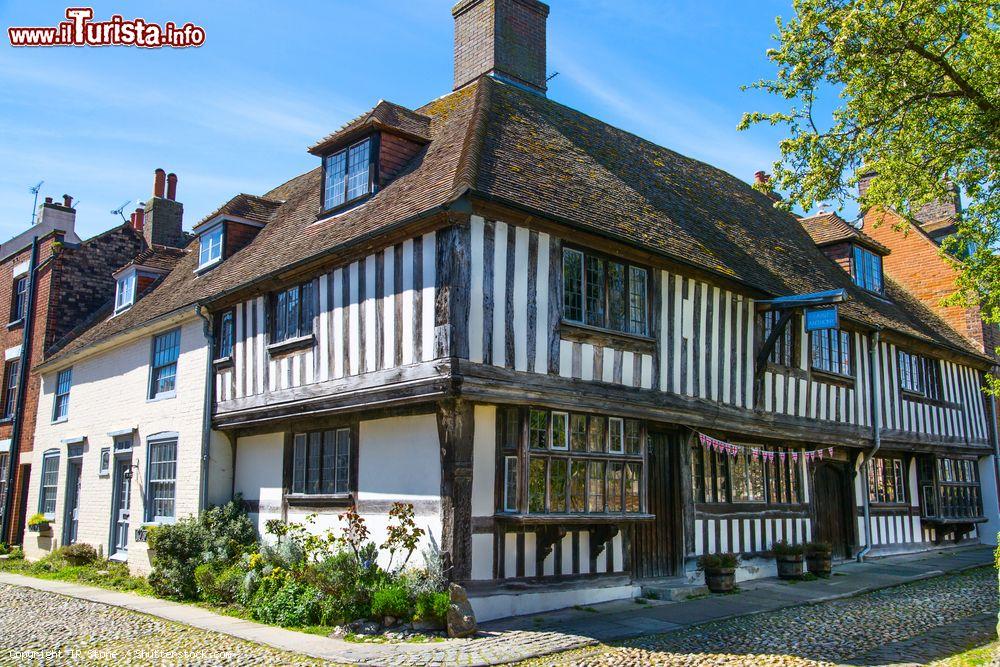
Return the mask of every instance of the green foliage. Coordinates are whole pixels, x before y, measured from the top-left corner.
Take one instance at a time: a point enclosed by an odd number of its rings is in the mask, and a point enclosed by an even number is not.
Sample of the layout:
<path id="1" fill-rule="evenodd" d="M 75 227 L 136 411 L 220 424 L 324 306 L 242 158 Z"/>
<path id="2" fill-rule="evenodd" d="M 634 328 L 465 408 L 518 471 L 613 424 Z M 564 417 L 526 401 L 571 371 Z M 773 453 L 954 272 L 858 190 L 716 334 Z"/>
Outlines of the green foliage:
<path id="1" fill-rule="evenodd" d="M 29 527 L 34 526 L 48 525 L 50 522 L 50 520 L 46 518 L 44 514 L 40 513 L 36 513 L 27 519 L 27 524 Z"/>
<path id="2" fill-rule="evenodd" d="M 245 571 L 238 565 L 233 565 L 225 568 L 215 563 L 204 563 L 195 568 L 194 575 L 200 599 L 218 605 L 228 605 L 235 602 L 244 580 Z"/>
<path id="3" fill-rule="evenodd" d="M 962 191 L 967 205 L 958 223 L 958 235 L 944 249 L 964 257 L 959 284 L 961 299 L 982 304 L 985 316 L 1000 321 L 1000 262 L 994 253 L 1000 239 L 1000 77 L 1000 35 L 995 4 L 978 0 L 888 0 L 873 4 L 860 0 L 793 0 L 794 16 L 786 21 L 778 19 L 777 45 L 766 53 L 777 68 L 775 78 L 750 85 L 784 101 L 785 109 L 775 113 L 750 112 L 741 119 L 740 130 L 761 123 L 784 126 L 790 135 L 780 142 L 781 158 L 774 166 L 774 185 L 788 196 L 783 205 L 798 205 L 808 211 L 816 201 L 849 199 L 861 175 L 872 172 L 876 175 L 859 202 L 863 211 L 878 206 L 908 216 L 932 200 L 951 197 L 951 183 Z"/>
<path id="4" fill-rule="evenodd" d="M 326 596 L 329 615 L 338 622 L 348 621 L 371 616 L 374 593 L 388 584 L 390 576 L 375 564 L 377 553 L 374 545 L 370 543 L 360 549 L 358 556 L 352 551 L 345 549 L 329 556 L 305 569 L 302 577 Z"/>
<path id="5" fill-rule="evenodd" d="M 8 560 L 23 560 L 24 556 L 23 548 L 18 545 L 11 547 L 8 553 L 9 557 Z"/>
<path id="6" fill-rule="evenodd" d="M 290 573 L 279 568 L 262 578 L 247 607 L 254 619 L 267 623 L 288 626 L 300 626 L 318 623 L 322 618 L 321 593 L 314 587 L 298 580 Z"/>
<path id="7" fill-rule="evenodd" d="M 450 598 L 448 593 L 444 592 L 425 592 L 417 596 L 414 605 L 414 611 L 413 620 L 417 621 L 424 620 L 434 620 L 444 622 L 450 603 Z"/>
<path id="8" fill-rule="evenodd" d="M 394 502 L 389 511 L 389 521 L 387 529 L 387 537 L 381 548 L 389 551 L 389 563 L 385 569 L 393 572 L 393 564 L 397 551 L 406 555 L 398 569 L 405 567 L 424 532 L 422 528 L 416 527 L 414 519 L 414 508 L 412 504 L 398 502 Z"/>
<path id="9" fill-rule="evenodd" d="M 407 621 L 413 615 L 413 604 L 405 587 L 399 584 L 390 584 L 375 591 L 372 597 L 371 610 L 372 617 L 381 618 L 390 616 Z"/>
<path id="10" fill-rule="evenodd" d="M 735 553 L 718 553 L 714 554 L 706 554 L 699 557 L 697 561 L 698 571 L 709 571 L 723 569 L 729 569 L 738 567 L 740 560 L 740 555 Z"/>
<path id="11" fill-rule="evenodd" d="M 792 544 L 785 541 L 777 541 L 772 544 L 771 549 L 772 553 L 777 557 L 786 556 L 801 556 L 805 550 L 803 545 L 799 544 Z"/>
<path id="12" fill-rule="evenodd" d="M 242 502 L 238 498 L 223 506 L 210 509 L 195 517 L 185 517 L 172 524 L 156 526 L 148 530 L 148 544 L 152 552 L 153 569 L 149 580 L 157 594 L 167 597 L 185 599 L 197 599 L 199 590 L 194 571 L 200 564 L 212 564 L 218 572 L 236 560 L 256 542 L 254 529 L 242 508 Z"/>
<path id="13" fill-rule="evenodd" d="M 97 560 L 98 556 L 97 551 L 93 546 L 85 543 L 76 543 L 61 547 L 58 552 L 65 560 L 74 565 L 86 565 L 92 563 Z"/>

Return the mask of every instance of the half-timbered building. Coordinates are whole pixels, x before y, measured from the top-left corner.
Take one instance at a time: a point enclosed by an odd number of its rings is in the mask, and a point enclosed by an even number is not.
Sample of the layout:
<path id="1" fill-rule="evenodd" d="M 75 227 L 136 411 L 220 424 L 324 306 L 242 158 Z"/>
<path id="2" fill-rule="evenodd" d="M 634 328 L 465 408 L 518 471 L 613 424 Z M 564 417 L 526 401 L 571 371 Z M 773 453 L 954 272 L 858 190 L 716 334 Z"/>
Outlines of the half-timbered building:
<path id="1" fill-rule="evenodd" d="M 546 96 L 545 34 L 548 6 L 536 0 L 462 0 L 452 10 L 455 21 L 455 90 L 415 110 L 383 101 L 309 149 L 318 166 L 261 196 L 239 195 L 198 226 L 198 265 L 183 264 L 147 300 L 150 317 L 198 303 L 211 316 L 211 427 L 230 440 L 234 483 L 257 524 L 318 514 L 317 528 L 333 525 L 344 507 L 354 506 L 379 536 L 392 501 L 411 502 L 427 540 L 442 550 L 452 579 L 465 583 L 480 619 L 633 596 L 645 579 L 697 580 L 696 557 L 725 550 L 744 554 L 743 578 L 773 573 L 766 555 L 774 541 L 829 540 L 841 558 L 977 540 L 976 523 L 997 503 L 982 490 L 991 486 L 993 425 L 980 389 L 989 360 L 917 301 L 888 280 L 859 280 L 838 266 L 798 220 L 737 178 L 557 103 Z M 804 313 L 781 305 L 780 298 L 835 291 L 841 299 L 836 327 L 807 332 Z"/>

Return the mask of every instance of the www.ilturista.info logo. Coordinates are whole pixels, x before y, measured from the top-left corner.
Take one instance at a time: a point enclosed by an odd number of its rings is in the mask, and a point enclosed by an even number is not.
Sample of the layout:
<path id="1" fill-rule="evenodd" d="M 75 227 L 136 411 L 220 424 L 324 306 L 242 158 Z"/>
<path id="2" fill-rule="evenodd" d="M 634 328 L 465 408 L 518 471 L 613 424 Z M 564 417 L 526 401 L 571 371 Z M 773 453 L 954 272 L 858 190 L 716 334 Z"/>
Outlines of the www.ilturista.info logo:
<path id="1" fill-rule="evenodd" d="M 141 18 L 126 20 L 120 15 L 114 15 L 107 21 L 92 21 L 94 13 L 91 7 L 73 7 L 65 9 L 66 20 L 53 27 L 8 27 L 8 34 L 11 45 L 15 47 L 92 46 L 133 46 L 147 48 L 180 48 L 201 46 L 205 40 L 205 29 L 189 22 L 180 27 L 170 21 L 162 25 L 148 22 Z"/>

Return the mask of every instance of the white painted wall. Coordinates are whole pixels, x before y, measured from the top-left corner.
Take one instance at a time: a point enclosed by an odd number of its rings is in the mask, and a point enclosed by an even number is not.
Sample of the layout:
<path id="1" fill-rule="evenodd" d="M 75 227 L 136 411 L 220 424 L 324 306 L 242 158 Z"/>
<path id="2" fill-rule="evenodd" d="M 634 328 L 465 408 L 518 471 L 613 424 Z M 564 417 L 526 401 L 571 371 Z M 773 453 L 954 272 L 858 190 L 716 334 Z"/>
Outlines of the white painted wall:
<path id="1" fill-rule="evenodd" d="M 481 405 L 474 408 L 473 464 L 472 495 L 472 517 L 492 517 L 495 511 L 496 439 L 496 406 Z M 472 579 L 493 579 L 494 537 L 492 533 L 473 533 L 472 538 L 472 556 L 471 573 Z"/>
<path id="2" fill-rule="evenodd" d="M 31 456 L 32 471 L 27 504 L 28 515 L 37 513 L 43 454 L 52 449 L 59 451 L 59 482 L 52 538 L 26 531 L 24 545 L 28 558 L 40 558 L 62 543 L 67 477 L 67 439 L 84 438 L 79 517 L 78 542 L 89 543 L 108 554 L 111 528 L 113 474 L 99 475 L 100 449 L 113 446 L 112 432 L 133 430 L 130 542 L 127 561 L 138 573 L 150 570 L 145 544 L 134 542 L 134 531 L 144 523 L 147 467 L 146 445 L 148 435 L 164 432 L 178 432 L 178 454 L 175 508 L 177 517 L 197 512 L 201 481 L 200 458 L 202 443 L 206 346 L 201 321 L 192 315 L 181 322 L 166 325 L 155 333 L 181 327 L 176 396 L 162 400 L 147 400 L 153 332 L 74 362 L 67 420 L 52 423 L 56 371 L 43 374 L 35 433 L 35 446 Z M 213 501 L 227 499 L 232 477 L 230 450 L 224 436 L 217 436 L 210 447 L 210 478 Z"/>

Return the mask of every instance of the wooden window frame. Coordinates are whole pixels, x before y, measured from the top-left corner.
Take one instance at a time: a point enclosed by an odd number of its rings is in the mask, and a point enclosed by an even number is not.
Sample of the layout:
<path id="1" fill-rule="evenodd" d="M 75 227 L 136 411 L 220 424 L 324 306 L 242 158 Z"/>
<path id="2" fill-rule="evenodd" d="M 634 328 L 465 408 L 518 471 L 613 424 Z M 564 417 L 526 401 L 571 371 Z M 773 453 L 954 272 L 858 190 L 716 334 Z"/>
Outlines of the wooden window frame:
<path id="1" fill-rule="evenodd" d="M 313 279 L 285 287 L 272 294 L 269 300 L 268 315 L 268 322 L 269 352 L 278 353 L 304 346 L 310 345 L 314 337 L 315 323 L 319 310 L 318 295 L 319 291 L 317 281 Z M 297 318 L 295 335 L 289 335 L 286 321 L 286 330 L 283 336 L 279 339 L 277 330 L 278 318 L 278 308 L 282 296 L 294 290 L 297 291 Z M 303 307 L 303 292 L 308 284 L 310 294 L 309 317 Z"/>
<path id="2" fill-rule="evenodd" d="M 321 195 L 320 216 L 324 216 L 351 206 L 373 195 L 377 191 L 378 157 L 380 150 L 380 135 L 377 131 L 356 140 L 342 148 L 321 155 Z M 349 157 L 351 149 L 365 142 L 369 142 L 369 175 L 367 192 L 352 199 L 348 198 L 350 168 Z M 343 195 L 345 201 L 329 206 L 326 200 L 328 159 L 340 154 L 344 154 L 345 164 L 345 173 Z"/>
<path id="3" fill-rule="evenodd" d="M 159 400 L 176 396 L 178 381 L 178 365 L 181 348 L 180 327 L 152 336 L 148 395 L 148 400 Z M 156 357 L 157 341 L 171 335 L 177 335 L 177 353 L 171 362 L 156 364 Z M 174 366 L 174 373 L 173 388 L 162 392 L 156 391 L 160 379 L 157 373 L 172 365 Z"/>
<path id="4" fill-rule="evenodd" d="M 233 351 L 235 344 L 235 313 L 234 309 L 228 309 L 217 313 L 215 337 L 213 354 L 215 363 L 223 363 L 232 359 Z M 229 342 L 228 350 L 224 350 L 222 346 L 223 337 L 228 328 Z M 228 317 L 228 326 L 226 326 L 226 321 Z"/>
<path id="5" fill-rule="evenodd" d="M 854 381 L 857 373 L 855 358 L 855 341 L 851 331 L 846 329 L 839 328 L 835 329 L 826 329 L 809 332 L 809 368 L 813 372 L 844 380 Z M 846 339 L 848 350 L 847 363 L 848 369 L 847 373 L 837 370 L 829 369 L 817 366 L 814 360 L 816 341 L 820 335 L 828 342 L 826 348 L 833 367 L 832 344 L 832 337 L 835 333 L 838 339 L 838 347 Z M 840 359 L 838 358 L 836 366 L 840 368 Z"/>
<path id="6" fill-rule="evenodd" d="M 567 318 L 564 298 L 560 304 L 562 320 L 567 324 L 607 332 L 613 335 L 621 335 L 646 339 L 650 338 L 652 311 L 653 272 L 650 267 L 625 260 L 608 254 L 565 243 L 560 260 L 562 269 L 560 273 L 563 282 L 561 286 L 565 290 L 565 270 L 564 265 L 566 253 L 578 253 L 581 257 L 580 291 L 581 295 L 581 320 Z M 590 323 L 587 306 L 587 258 L 599 260 L 603 267 L 603 323 L 597 324 Z M 618 329 L 610 326 L 610 314 L 611 296 L 609 272 L 607 268 L 610 262 L 624 266 L 624 278 L 622 294 L 625 309 L 624 316 L 624 329 Z M 643 302 L 645 319 L 642 332 L 631 331 L 631 289 L 633 268 L 645 272 L 645 297 Z"/>
<path id="7" fill-rule="evenodd" d="M 285 496 L 291 503 L 344 505 L 352 502 L 357 490 L 358 428 L 355 424 L 335 424 L 319 429 L 305 429 L 289 433 L 287 440 L 285 462 Z M 324 439 L 326 434 L 332 434 L 333 442 L 333 461 L 329 471 L 333 477 L 333 489 L 325 489 L 323 474 L 327 469 L 323 462 Z M 318 444 L 320 448 L 317 485 L 319 489 L 315 492 L 309 491 L 310 477 L 310 450 L 313 445 L 312 436 L 319 436 Z M 347 453 L 346 470 L 341 471 L 337 462 L 340 434 L 347 434 Z M 298 488 L 298 453 L 301 438 L 305 450 L 300 488 Z M 340 491 L 337 485 L 342 471 L 346 476 L 346 486 Z"/>
<path id="8" fill-rule="evenodd" d="M 176 520 L 177 508 L 177 494 L 179 466 L 179 438 L 175 433 L 161 437 L 153 437 L 147 438 L 146 446 L 145 519 L 146 523 L 172 523 Z M 164 488 L 170 487 L 170 494 L 171 514 L 157 514 L 157 500 L 159 499 L 154 490 L 154 485 Z M 167 462 L 172 462 L 174 467 L 173 472 L 173 477 L 161 476 L 154 477 L 154 465 L 162 465 Z M 154 451 L 158 451 L 163 447 L 173 445 L 173 459 L 154 460 Z"/>
<path id="9" fill-rule="evenodd" d="M 72 367 L 61 370 L 57 372 L 55 390 L 53 398 L 53 406 L 51 420 L 53 423 L 68 420 L 69 399 L 72 386 Z M 64 391 L 62 391 L 64 377 L 68 380 Z M 65 402 L 61 404 L 61 399 L 65 399 Z"/>
<path id="10" fill-rule="evenodd" d="M 692 477 L 692 494 L 695 504 L 701 509 L 716 507 L 726 511 L 732 511 L 734 507 L 757 506 L 779 508 L 790 508 L 805 504 L 803 487 L 804 481 L 800 463 L 803 450 L 797 447 L 775 446 L 768 449 L 775 452 L 785 451 L 784 463 L 778 455 L 771 462 L 761 459 L 763 486 L 763 500 L 734 500 L 734 458 L 725 453 L 713 451 L 694 443 L 691 447 L 691 464 L 688 472 Z M 721 500 L 720 479 L 725 482 L 725 498 Z M 799 452 L 800 461 L 793 460 L 790 454 L 794 451 Z M 747 451 L 748 473 L 751 453 Z M 695 478 L 700 471 L 700 480 Z M 792 485 L 792 474 L 796 483 Z"/>
<path id="11" fill-rule="evenodd" d="M 51 449 L 43 452 L 42 463 L 39 478 L 39 485 L 38 512 L 42 514 L 51 521 L 55 519 L 58 500 L 58 481 L 60 462 L 60 453 L 58 449 Z M 46 467 L 50 461 L 54 461 L 54 470 L 48 472 L 55 474 L 55 481 L 51 484 L 46 484 Z M 45 511 L 45 506 L 50 490 L 52 495 L 52 502 L 53 508 L 51 512 Z"/>
<path id="12" fill-rule="evenodd" d="M 898 378 L 898 383 L 900 390 L 904 395 L 917 396 L 934 401 L 942 400 L 942 379 L 939 364 L 939 360 L 899 348 L 896 348 L 896 359 Z M 920 382 L 920 387 L 908 386 L 904 379 L 907 377 L 917 377 Z M 910 369 L 905 376 L 903 370 L 904 365 Z M 915 369 L 917 375 L 912 375 Z M 916 364 L 917 368 L 912 367 Z"/>
<path id="13" fill-rule="evenodd" d="M 12 291 L 11 308 L 9 321 L 9 325 L 13 325 L 23 321 L 26 317 L 28 280 L 28 275 L 25 274 L 14 278 L 12 284 Z"/>
<path id="14" fill-rule="evenodd" d="M 222 220 L 199 234 L 198 264 L 197 271 L 202 271 L 220 264 L 225 258 L 225 252 L 227 237 L 226 223 Z M 218 256 L 204 261 L 203 254 L 206 249 L 211 249 L 215 244 L 210 243 L 207 247 L 205 242 L 211 234 L 213 236 L 218 232 Z"/>
<path id="15" fill-rule="evenodd" d="M 858 286 L 867 291 L 880 296 L 884 296 L 885 285 L 885 281 L 883 260 L 882 256 L 866 248 L 853 243 L 851 255 L 851 272 L 854 283 Z M 867 256 L 873 258 L 877 263 L 878 280 L 879 284 L 878 289 L 874 289 L 866 284 L 867 280 L 862 270 Z"/>
<path id="16" fill-rule="evenodd" d="M 908 506 L 910 498 L 908 466 L 908 459 L 898 456 L 885 455 L 872 458 L 868 464 L 867 480 L 866 484 L 869 504 L 872 505 L 892 507 Z M 894 497 L 890 500 L 885 489 L 886 474 L 893 475 L 893 485 L 897 490 L 893 495 Z M 886 462 L 891 462 L 891 471 L 887 467 Z M 897 463 L 900 477 L 896 478 Z M 880 468 L 875 465 L 877 461 L 882 462 Z"/>
<path id="17" fill-rule="evenodd" d="M 784 332 L 776 339 L 774 347 L 766 363 L 785 368 L 797 368 L 801 367 L 800 350 L 800 336 L 801 320 L 799 315 L 793 314 L 786 323 Z M 754 347 L 757 351 L 761 350 L 769 335 L 771 329 L 782 316 L 782 310 L 771 310 L 757 312 L 756 327 L 758 344 Z M 785 359 L 779 357 L 779 352 L 788 352 L 781 357 L 788 356 L 787 363 Z M 791 339 L 786 350 L 786 338 Z"/>
<path id="18" fill-rule="evenodd" d="M 20 358 L 15 358 L 5 362 L 4 367 L 3 392 L 3 420 L 13 420 L 17 408 L 17 395 L 19 390 L 20 378 Z"/>
<path id="19" fill-rule="evenodd" d="M 116 280 L 115 300 L 114 313 L 118 314 L 127 310 L 135 304 L 138 279 L 138 272 L 134 270 L 130 270 Z M 128 294 L 128 301 L 122 301 L 122 295 L 126 292 L 122 285 L 127 286 Z"/>

